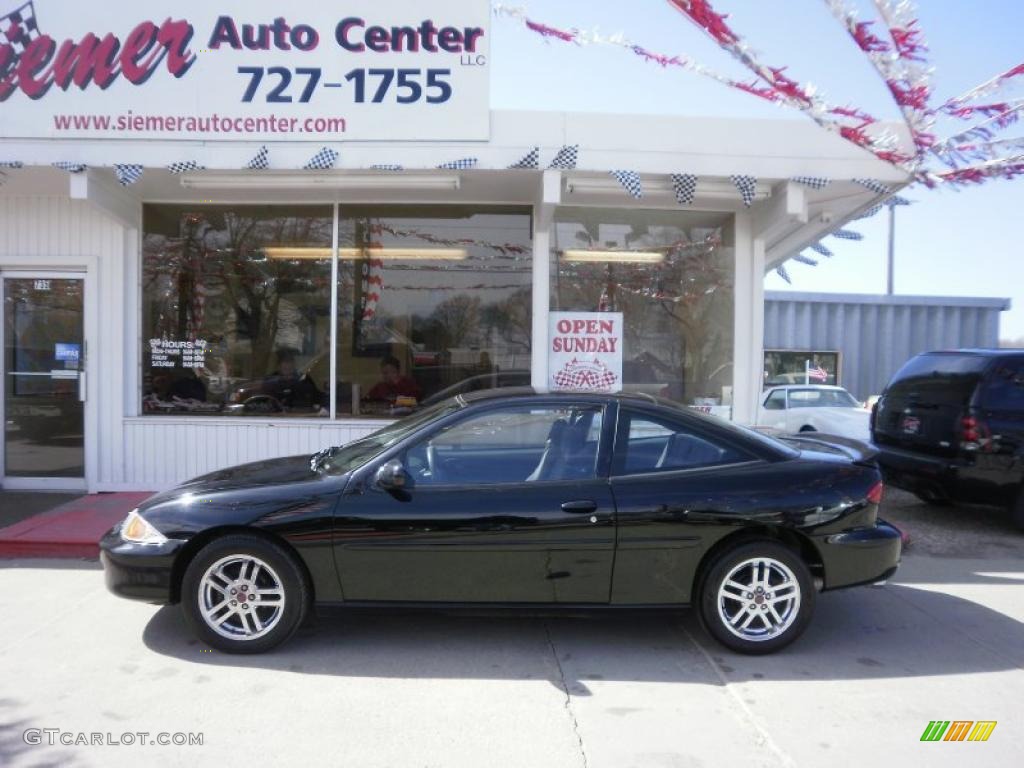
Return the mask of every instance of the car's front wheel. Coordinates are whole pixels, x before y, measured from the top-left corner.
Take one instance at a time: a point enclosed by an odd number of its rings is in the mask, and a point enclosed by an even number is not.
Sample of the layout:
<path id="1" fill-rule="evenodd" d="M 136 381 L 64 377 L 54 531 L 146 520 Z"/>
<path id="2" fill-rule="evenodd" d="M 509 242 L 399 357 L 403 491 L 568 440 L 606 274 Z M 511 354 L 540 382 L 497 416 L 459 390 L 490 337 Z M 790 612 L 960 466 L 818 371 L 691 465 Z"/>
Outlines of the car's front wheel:
<path id="1" fill-rule="evenodd" d="M 186 570 L 182 583 L 182 603 L 186 619 L 199 638 L 216 649 L 231 653 L 257 653 L 267 651 L 291 637 L 303 621 L 308 609 L 309 595 L 301 565 L 281 546 L 259 536 L 236 534 L 214 540 L 197 553 Z"/>
<path id="2" fill-rule="evenodd" d="M 730 649 L 747 654 L 763 654 L 776 651 L 794 641 L 806 628 L 813 612 L 816 594 L 810 572 L 800 557 L 786 546 L 772 541 L 757 541 L 737 546 L 721 554 L 708 568 L 699 597 L 699 612 L 703 625 L 712 636 Z"/>

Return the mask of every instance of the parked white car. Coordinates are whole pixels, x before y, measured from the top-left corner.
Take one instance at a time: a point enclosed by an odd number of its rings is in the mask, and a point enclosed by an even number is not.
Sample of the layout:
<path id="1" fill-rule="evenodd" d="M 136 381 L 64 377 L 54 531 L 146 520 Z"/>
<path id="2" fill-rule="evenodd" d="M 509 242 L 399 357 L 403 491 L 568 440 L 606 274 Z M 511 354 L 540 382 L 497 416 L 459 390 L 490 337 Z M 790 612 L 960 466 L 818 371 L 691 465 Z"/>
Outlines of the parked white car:
<path id="1" fill-rule="evenodd" d="M 817 385 L 787 385 L 770 387 L 762 394 L 757 417 L 757 425 L 791 433 L 815 431 L 847 437 L 868 442 L 870 438 L 869 422 L 870 412 L 845 389 L 837 386 Z"/>

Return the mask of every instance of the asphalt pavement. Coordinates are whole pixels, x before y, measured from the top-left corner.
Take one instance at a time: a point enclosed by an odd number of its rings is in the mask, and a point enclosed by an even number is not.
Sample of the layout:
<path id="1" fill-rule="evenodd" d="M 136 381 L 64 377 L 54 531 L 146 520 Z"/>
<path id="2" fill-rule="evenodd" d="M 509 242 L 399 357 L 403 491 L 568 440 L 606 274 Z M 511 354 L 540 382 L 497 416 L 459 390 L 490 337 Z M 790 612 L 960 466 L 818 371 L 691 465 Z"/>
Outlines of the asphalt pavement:
<path id="1" fill-rule="evenodd" d="M 451 615 L 414 612 L 328 613 L 302 629 L 293 641 L 272 654 L 244 658 L 211 651 L 189 636 L 178 608 L 131 603 L 107 594 L 95 563 L 11 560 L 0 564 L 0 758 L 2 766 L 274 765 L 655 768 L 705 766 L 1020 766 L 1024 759 L 1024 538 L 995 514 L 960 518 L 896 494 L 887 501 L 886 516 L 908 527 L 913 543 L 895 580 L 885 587 L 859 588 L 821 595 L 810 630 L 795 645 L 771 657 L 745 657 L 723 650 L 701 630 L 693 613 L 546 618 L 499 615 Z M 920 737 L 931 720 L 997 721 L 988 742 L 922 743 Z M 202 735 L 202 745 L 158 745 L 160 734 Z M 960 545 L 943 545 L 961 530 Z"/>

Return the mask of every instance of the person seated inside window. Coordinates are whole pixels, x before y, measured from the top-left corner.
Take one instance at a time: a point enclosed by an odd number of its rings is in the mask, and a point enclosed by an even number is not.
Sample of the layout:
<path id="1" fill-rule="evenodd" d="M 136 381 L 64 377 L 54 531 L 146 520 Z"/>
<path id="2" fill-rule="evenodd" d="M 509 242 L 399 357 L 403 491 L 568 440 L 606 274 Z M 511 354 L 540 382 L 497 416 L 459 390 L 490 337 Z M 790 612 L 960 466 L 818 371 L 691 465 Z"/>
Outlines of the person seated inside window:
<path id="1" fill-rule="evenodd" d="M 393 403 L 399 397 L 415 398 L 418 402 L 422 394 L 422 390 L 415 380 L 410 377 L 401 375 L 401 366 L 399 360 L 393 356 L 387 356 L 380 362 L 381 380 L 373 386 L 367 394 L 365 399 L 373 401 L 383 401 Z"/>
<path id="2" fill-rule="evenodd" d="M 321 407 L 324 396 L 308 374 L 300 375 L 297 370 L 294 350 L 282 349 L 277 352 L 278 362 L 277 369 L 263 381 L 263 393 L 276 398 L 283 406 L 291 408 Z"/>

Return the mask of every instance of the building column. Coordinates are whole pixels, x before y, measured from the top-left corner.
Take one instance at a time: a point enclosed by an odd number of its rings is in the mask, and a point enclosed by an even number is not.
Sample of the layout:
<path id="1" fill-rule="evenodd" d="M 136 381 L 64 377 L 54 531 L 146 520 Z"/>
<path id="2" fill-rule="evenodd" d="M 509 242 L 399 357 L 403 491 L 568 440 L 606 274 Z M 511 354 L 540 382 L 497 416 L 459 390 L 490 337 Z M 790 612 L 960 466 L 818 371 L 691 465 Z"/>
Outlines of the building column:
<path id="1" fill-rule="evenodd" d="M 754 423 L 757 411 L 757 402 L 763 386 L 764 281 L 765 241 L 753 236 L 753 218 L 751 213 L 745 211 L 737 214 L 735 220 L 734 354 L 733 403 L 732 417 L 737 423 L 749 425 Z"/>
<path id="2" fill-rule="evenodd" d="M 533 226 L 532 285 L 531 386 L 540 389 L 546 389 L 548 384 L 548 359 L 551 265 L 551 232 L 555 209 L 561 198 L 561 172 L 556 170 L 545 170 L 542 175 L 537 204 L 534 208 Z"/>

